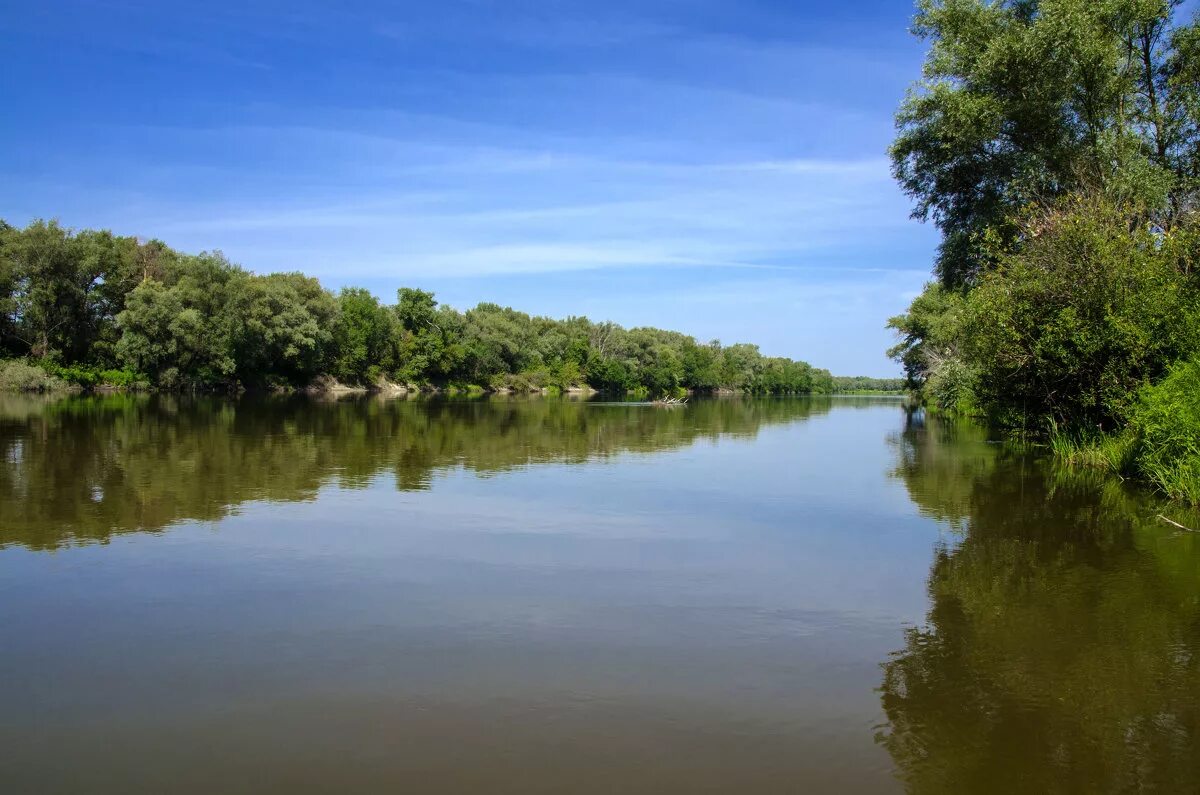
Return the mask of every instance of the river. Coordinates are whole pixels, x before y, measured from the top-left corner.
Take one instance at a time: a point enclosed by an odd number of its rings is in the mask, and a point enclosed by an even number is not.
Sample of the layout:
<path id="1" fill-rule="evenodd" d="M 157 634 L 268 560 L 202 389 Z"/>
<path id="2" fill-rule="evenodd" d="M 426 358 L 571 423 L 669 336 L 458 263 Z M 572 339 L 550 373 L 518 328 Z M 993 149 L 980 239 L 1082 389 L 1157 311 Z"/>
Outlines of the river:
<path id="1" fill-rule="evenodd" d="M 1200 791 L 1200 537 L 1159 521 L 1160 512 L 1195 528 L 1197 519 L 1116 482 L 1056 468 L 1036 451 L 993 442 L 980 427 L 931 417 L 884 397 L 701 400 L 678 409 L 565 400 L 202 399 L 119 395 L 55 401 L 0 395 L 0 791 L 7 793 L 552 793 L 1031 792 Z"/>

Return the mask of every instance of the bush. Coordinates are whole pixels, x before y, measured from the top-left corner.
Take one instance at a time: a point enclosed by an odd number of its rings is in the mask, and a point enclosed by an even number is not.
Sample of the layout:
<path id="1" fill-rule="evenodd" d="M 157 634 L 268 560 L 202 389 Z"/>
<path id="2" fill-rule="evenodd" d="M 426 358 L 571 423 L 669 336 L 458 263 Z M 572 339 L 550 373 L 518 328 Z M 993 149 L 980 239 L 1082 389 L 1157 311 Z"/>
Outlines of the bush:
<path id="1" fill-rule="evenodd" d="M 9 361 L 0 361 L 0 391 L 21 392 L 42 392 L 64 391 L 70 388 L 66 382 L 48 373 L 40 367 L 22 360 L 11 360 Z"/>
<path id="2" fill-rule="evenodd" d="M 548 383 L 548 376 L 545 370 L 534 370 L 518 373 L 502 373 L 494 374 L 488 381 L 488 386 L 491 391 L 507 391 L 519 394 L 538 392 Z"/>
<path id="3" fill-rule="evenodd" d="M 98 384 L 122 388 L 148 388 L 149 384 L 144 377 L 128 369 L 106 369 L 100 371 Z"/>
<path id="4" fill-rule="evenodd" d="M 901 363 L 905 369 L 907 387 L 925 397 L 924 388 L 933 371 L 943 361 L 949 359 L 961 359 L 958 348 L 962 340 L 962 317 L 965 300 L 963 294 L 956 290 L 948 290 L 937 284 L 927 284 L 923 292 L 915 298 L 905 313 L 890 319 L 887 325 L 899 336 L 899 343 L 888 350 L 888 356 Z"/>
<path id="5" fill-rule="evenodd" d="M 148 385 L 146 379 L 129 369 L 106 369 L 81 365 L 63 366 L 44 360 L 37 364 L 50 375 L 67 383 L 88 389 L 104 386 L 123 388 L 136 388 Z"/>
<path id="6" fill-rule="evenodd" d="M 46 372 L 69 383 L 85 388 L 91 388 L 98 383 L 99 371 L 95 369 L 81 366 L 60 366 L 44 360 L 40 365 Z"/>
<path id="7" fill-rule="evenodd" d="M 969 416 L 975 411 L 975 385 L 977 377 L 974 369 L 956 355 L 936 359 L 927 371 L 927 379 L 922 391 L 923 398 L 941 410 Z"/>
<path id="8" fill-rule="evenodd" d="M 1195 278 L 1196 239 L 1185 230 L 1165 233 L 1139 221 L 1138 213 L 1100 199 L 1078 198 L 1056 211 L 1032 220 L 1025 228 L 1026 243 L 1020 252 L 1003 260 L 1000 269 L 985 276 L 968 297 L 964 320 L 964 355 L 979 370 L 978 397 L 983 408 L 1002 424 L 1022 427 L 1049 418 L 1062 427 L 1093 433 L 1114 431 L 1128 421 L 1142 384 L 1162 378 L 1170 364 L 1200 352 L 1200 299 Z"/>
<path id="9" fill-rule="evenodd" d="M 1200 505 L 1200 358 L 1175 367 L 1161 383 L 1142 389 L 1132 424 L 1139 437 L 1138 467 L 1141 473 L 1171 497 Z"/>

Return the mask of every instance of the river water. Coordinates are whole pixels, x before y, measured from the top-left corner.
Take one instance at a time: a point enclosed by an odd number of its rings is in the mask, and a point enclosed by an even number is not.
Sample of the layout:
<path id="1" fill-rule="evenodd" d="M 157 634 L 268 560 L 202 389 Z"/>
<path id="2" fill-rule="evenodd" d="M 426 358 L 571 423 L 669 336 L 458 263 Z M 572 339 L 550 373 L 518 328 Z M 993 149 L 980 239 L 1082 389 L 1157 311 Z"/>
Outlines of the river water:
<path id="1" fill-rule="evenodd" d="M 122 396 L 51 401 L 0 395 L 0 793 L 552 793 L 1033 792 L 1200 791 L 1200 536 L 1161 522 L 1159 513 L 1196 528 L 1198 518 L 1110 481 L 1058 469 L 1032 451 L 992 442 L 979 427 L 930 418 L 894 399 L 866 397 L 698 401 L 681 409 L 557 400 L 204 399 Z"/>

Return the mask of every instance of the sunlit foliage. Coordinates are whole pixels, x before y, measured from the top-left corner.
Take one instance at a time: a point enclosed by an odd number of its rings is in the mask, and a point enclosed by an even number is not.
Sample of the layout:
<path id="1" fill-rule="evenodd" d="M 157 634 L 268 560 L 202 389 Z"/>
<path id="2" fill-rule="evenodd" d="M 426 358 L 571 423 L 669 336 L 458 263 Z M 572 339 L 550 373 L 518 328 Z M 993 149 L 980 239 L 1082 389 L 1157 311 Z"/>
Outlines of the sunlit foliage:
<path id="1" fill-rule="evenodd" d="M 365 289 L 349 287 L 335 295 L 302 273 L 253 274 L 214 252 L 192 256 L 173 251 L 158 241 L 144 242 L 103 232 L 71 231 L 53 223 L 36 222 L 21 230 L 0 223 L 0 355 L 30 358 L 48 371 L 67 366 L 78 384 L 91 387 L 102 374 L 123 367 L 133 382 L 142 374 L 151 385 L 169 389 L 219 389 L 301 387 L 326 374 L 352 385 L 374 386 L 385 380 L 408 384 L 508 391 L 569 390 L 576 387 L 651 396 L 724 390 L 762 394 L 826 393 L 834 390 L 831 374 L 802 362 L 763 356 L 755 346 L 702 343 L 685 334 L 652 328 L 625 328 L 580 317 L 556 320 L 485 302 L 463 313 L 439 304 L 432 293 L 412 288 L 399 289 L 395 305 L 386 305 Z"/>

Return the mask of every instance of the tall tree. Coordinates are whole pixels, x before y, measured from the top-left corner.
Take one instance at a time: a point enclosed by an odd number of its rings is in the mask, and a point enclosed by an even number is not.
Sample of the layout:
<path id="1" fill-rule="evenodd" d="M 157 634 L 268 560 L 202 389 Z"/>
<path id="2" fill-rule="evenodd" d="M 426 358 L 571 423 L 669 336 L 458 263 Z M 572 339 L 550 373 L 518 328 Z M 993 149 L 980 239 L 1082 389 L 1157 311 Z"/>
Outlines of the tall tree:
<path id="1" fill-rule="evenodd" d="M 919 0 L 913 31 L 931 42 L 922 78 L 896 114 L 899 133 L 891 151 L 894 173 L 904 190 L 917 201 L 913 216 L 935 222 L 944 234 L 935 270 L 946 287 L 968 286 L 994 262 L 994 255 L 1018 243 L 1019 228 L 1012 220 L 1022 208 L 1086 186 L 1103 186 L 1171 217 L 1184 203 L 1179 192 L 1191 189 L 1179 178 L 1194 166 L 1195 132 L 1186 121 L 1187 87 L 1194 85 L 1191 63 L 1181 61 L 1170 42 L 1193 40 L 1173 27 L 1174 0 Z"/>
<path id="2" fill-rule="evenodd" d="M 333 360 L 331 366 L 336 377 L 355 383 L 365 383 L 371 380 L 372 371 L 379 373 L 392 372 L 396 366 L 397 322 L 389 309 L 381 306 L 377 298 L 364 288 L 344 288 L 337 298 L 338 315 L 333 331 L 332 341 Z"/>

